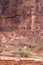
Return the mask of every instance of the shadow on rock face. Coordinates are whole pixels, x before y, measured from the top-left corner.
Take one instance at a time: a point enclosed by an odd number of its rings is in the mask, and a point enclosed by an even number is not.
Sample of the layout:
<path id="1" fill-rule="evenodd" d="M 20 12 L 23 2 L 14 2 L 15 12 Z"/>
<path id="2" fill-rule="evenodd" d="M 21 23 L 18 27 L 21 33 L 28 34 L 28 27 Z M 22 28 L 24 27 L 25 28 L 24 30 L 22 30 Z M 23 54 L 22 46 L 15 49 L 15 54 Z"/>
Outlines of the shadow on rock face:
<path id="1" fill-rule="evenodd" d="M 0 16 L 4 14 L 6 10 L 6 9 L 8 6 L 9 0 L 0 0 Z"/>
<path id="2" fill-rule="evenodd" d="M 19 5 L 20 7 L 23 3 L 23 0 L 15 0 L 15 4 L 18 6 Z"/>

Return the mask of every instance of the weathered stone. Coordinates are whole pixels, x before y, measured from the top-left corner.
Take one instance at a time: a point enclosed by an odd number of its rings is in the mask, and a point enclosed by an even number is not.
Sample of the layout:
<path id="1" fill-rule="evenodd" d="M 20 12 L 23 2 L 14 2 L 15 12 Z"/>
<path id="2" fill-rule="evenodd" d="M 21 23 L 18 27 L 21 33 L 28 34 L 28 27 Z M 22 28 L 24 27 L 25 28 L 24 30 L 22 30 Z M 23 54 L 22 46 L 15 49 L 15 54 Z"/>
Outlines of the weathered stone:
<path id="1" fill-rule="evenodd" d="M 40 14 L 39 11 L 41 11 L 42 14 L 42 11 L 43 11 L 43 5 L 41 3 L 43 2 L 42 0 L 40 1 L 40 0 L 37 1 L 37 0 L 0 0 L 0 21 L 4 23 L 0 23 L 0 31 L 2 26 L 3 27 L 2 31 L 4 29 L 7 28 L 7 29 L 14 29 L 17 28 L 21 26 L 21 27 L 24 27 L 25 26 L 27 28 L 28 27 L 28 28 L 31 27 L 31 25 L 30 22 L 32 22 L 32 20 L 33 20 L 32 17 L 33 15 L 37 16 L 38 15 Z M 30 25 L 27 25 L 27 21 L 28 21 L 28 24 L 30 24 Z M 38 17 L 38 19 L 40 18 Z M 35 22 L 36 20 L 34 20 Z M 10 23 L 8 24 L 8 22 Z M 32 19 L 30 20 L 30 19 Z M 21 25 L 19 26 L 19 25 Z M 41 5 L 40 4 L 41 4 Z M 7 23 L 7 24 L 6 24 Z M 33 26 L 34 26 L 34 25 Z M 8 28 L 9 27 L 9 28 Z"/>

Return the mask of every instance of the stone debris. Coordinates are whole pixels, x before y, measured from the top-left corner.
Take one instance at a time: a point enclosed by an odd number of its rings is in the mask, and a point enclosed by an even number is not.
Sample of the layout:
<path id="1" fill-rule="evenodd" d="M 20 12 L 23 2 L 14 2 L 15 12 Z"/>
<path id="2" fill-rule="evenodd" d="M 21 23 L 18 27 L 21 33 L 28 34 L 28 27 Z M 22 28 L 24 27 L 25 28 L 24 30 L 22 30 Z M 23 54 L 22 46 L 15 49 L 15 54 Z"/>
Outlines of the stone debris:
<path id="1" fill-rule="evenodd" d="M 27 48 L 30 50 L 34 51 L 35 53 L 35 50 L 37 54 L 38 52 L 36 51 L 36 47 L 35 49 L 29 48 L 29 45 L 33 43 L 43 44 L 43 0 L 0 0 L 0 55 L 8 55 L 8 56 L 13 54 L 11 53 L 13 53 L 15 49 L 20 48 L 28 49 Z M 42 55 L 40 51 L 39 50 L 39 54 L 41 54 L 43 57 L 43 52 L 42 50 Z M 38 58 L 37 60 L 39 60 Z"/>

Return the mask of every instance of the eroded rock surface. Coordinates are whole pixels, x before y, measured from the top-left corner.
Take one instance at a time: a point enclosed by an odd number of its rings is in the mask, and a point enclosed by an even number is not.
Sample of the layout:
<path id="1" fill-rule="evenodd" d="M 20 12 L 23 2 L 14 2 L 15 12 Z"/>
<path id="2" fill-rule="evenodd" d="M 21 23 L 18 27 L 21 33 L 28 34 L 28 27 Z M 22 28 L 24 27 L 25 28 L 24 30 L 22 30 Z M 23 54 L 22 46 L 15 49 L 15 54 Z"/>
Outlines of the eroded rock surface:
<path id="1" fill-rule="evenodd" d="M 25 46 L 29 47 L 27 48 L 30 49 L 29 46 L 30 43 L 36 43 L 40 44 L 38 43 L 43 44 L 43 34 L 42 36 L 43 32 L 43 0 L 0 0 L 0 55 L 2 53 L 3 56 L 6 52 L 7 56 L 9 52 L 9 55 L 12 54 L 12 51 L 15 51 L 13 50 L 19 47 L 21 48 L 22 47 L 23 48 Z M 34 52 L 36 49 L 34 50 L 33 48 Z M 10 45 L 10 49 L 9 47 Z M 38 52 L 37 50 L 36 52 Z M 40 55 L 40 52 L 39 53 Z M 43 54 L 42 55 L 43 57 Z"/>

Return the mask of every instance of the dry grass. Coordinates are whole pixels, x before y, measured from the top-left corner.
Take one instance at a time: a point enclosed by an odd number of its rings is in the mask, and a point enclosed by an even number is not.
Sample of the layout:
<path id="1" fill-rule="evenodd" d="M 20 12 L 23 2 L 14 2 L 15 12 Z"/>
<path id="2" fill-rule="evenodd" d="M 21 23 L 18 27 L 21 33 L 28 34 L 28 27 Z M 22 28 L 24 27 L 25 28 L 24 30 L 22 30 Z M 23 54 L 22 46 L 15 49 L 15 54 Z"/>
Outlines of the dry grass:
<path id="1" fill-rule="evenodd" d="M 33 58 L 37 58 L 36 54 L 31 51 L 30 51 L 23 49 L 18 49 L 17 51 L 16 49 L 16 54 L 20 54 L 23 58 L 24 55 L 24 57 Z"/>
<path id="2" fill-rule="evenodd" d="M 39 51 L 43 51 L 43 44 L 38 44 L 34 43 L 30 45 L 31 48 L 35 48 Z"/>

